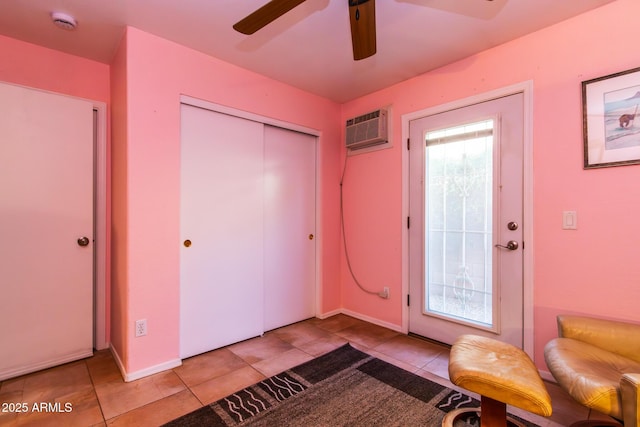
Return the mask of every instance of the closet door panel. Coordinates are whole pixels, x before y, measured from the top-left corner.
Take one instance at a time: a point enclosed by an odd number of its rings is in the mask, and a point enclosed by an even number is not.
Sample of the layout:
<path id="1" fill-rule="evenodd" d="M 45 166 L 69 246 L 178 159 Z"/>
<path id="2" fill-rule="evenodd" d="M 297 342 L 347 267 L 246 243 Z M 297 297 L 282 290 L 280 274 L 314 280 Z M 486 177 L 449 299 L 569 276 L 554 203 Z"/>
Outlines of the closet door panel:
<path id="1" fill-rule="evenodd" d="M 264 264 L 265 280 L 265 330 L 270 330 L 315 316 L 316 241 L 315 236 L 316 168 L 316 137 L 272 126 L 265 126 L 265 203 L 264 208 L 265 242 Z"/>
<path id="2" fill-rule="evenodd" d="M 181 194 L 181 243 L 180 339 L 181 357 L 185 358 L 262 334 L 263 330 L 264 283 L 263 252 L 263 124 L 192 106 L 182 105 Z"/>

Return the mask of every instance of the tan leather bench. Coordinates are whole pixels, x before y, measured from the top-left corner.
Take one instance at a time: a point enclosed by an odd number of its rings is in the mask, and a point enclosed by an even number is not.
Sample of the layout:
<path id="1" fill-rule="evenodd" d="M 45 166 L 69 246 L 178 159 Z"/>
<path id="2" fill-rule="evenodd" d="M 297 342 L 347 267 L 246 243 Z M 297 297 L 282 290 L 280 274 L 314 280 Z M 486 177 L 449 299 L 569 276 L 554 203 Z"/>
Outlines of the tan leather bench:
<path id="1" fill-rule="evenodd" d="M 492 339 L 474 335 L 462 335 L 456 340 L 451 349 L 449 361 L 449 375 L 452 382 L 460 387 L 479 394 L 481 398 L 481 427 L 507 426 L 507 417 L 506 406 L 511 405 L 542 416 L 550 416 L 552 412 L 551 400 L 546 388 L 534 364 L 525 352 L 515 346 Z M 471 411 L 467 408 L 450 412 L 443 421 L 442 426 L 449 426 L 464 413 Z M 514 420 L 509 421 L 516 425 L 522 425 Z"/>

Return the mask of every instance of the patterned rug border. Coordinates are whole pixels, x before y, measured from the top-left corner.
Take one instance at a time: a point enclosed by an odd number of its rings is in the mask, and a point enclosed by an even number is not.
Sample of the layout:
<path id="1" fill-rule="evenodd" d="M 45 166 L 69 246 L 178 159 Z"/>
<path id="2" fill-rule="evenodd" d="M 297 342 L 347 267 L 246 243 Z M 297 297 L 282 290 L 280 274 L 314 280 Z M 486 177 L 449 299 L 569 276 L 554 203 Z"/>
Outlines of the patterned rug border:
<path id="1" fill-rule="evenodd" d="M 470 407 L 479 407 L 480 402 L 476 399 L 369 355 L 354 348 L 348 343 L 337 349 L 245 388 L 167 423 L 163 427 L 185 427 L 208 426 L 217 427 L 251 425 L 271 425 L 268 418 L 272 412 L 285 409 L 288 402 L 300 406 L 310 390 L 315 390 L 320 394 L 323 387 L 340 377 L 356 371 L 389 386 L 405 395 L 423 402 L 434 410 L 442 412 L 434 415 L 441 418 L 454 409 Z M 478 417 L 471 415 L 455 426 L 479 426 Z M 284 420 L 279 419 L 278 424 L 297 425 L 294 419 L 288 418 Z M 538 425 L 514 416 L 527 427 L 536 427 Z M 376 425 L 373 419 L 368 425 Z"/>

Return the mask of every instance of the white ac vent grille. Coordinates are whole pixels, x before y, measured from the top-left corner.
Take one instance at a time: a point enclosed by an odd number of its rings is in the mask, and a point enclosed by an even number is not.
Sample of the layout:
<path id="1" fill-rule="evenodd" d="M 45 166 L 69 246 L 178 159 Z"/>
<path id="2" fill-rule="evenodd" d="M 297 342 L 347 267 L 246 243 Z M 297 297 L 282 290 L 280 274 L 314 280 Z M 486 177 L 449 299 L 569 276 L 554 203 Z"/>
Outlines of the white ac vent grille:
<path id="1" fill-rule="evenodd" d="M 346 123 L 346 147 L 351 150 L 356 150 L 384 144 L 388 144 L 388 125 L 387 110 L 381 109 L 347 120 Z"/>

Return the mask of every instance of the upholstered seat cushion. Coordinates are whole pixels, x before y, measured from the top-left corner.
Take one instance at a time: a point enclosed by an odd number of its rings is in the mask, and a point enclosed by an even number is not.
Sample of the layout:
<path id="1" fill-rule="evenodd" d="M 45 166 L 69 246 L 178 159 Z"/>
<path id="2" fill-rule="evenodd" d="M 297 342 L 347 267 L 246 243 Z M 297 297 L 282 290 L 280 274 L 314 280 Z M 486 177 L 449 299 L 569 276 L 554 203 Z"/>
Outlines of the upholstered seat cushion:
<path id="1" fill-rule="evenodd" d="M 534 364 L 525 352 L 512 345 L 481 336 L 469 335 L 462 335 L 456 341 L 451 348 L 449 363 L 449 375 L 452 382 L 456 385 L 503 403 L 515 406 L 533 413 L 545 416 L 550 416 L 552 412 L 551 400 L 544 384 Z"/>
<path id="2" fill-rule="evenodd" d="M 621 397 L 618 391 L 623 373 L 634 372 L 640 372 L 640 363 L 590 344 L 570 338 L 556 338 L 548 343 L 545 348 L 545 358 L 548 368 L 561 386 L 581 404 L 618 419 L 622 419 L 622 412 Z"/>

